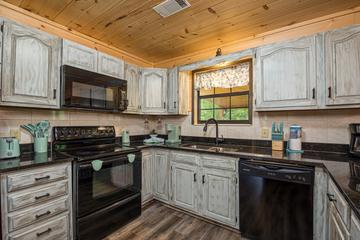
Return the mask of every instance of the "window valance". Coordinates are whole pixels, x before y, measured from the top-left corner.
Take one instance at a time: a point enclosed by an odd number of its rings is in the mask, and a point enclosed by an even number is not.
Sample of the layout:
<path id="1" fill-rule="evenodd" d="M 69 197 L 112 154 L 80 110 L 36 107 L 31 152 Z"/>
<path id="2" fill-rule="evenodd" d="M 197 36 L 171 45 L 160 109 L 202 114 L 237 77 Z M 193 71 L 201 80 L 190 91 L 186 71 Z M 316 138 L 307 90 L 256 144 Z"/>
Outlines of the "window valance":
<path id="1" fill-rule="evenodd" d="M 210 89 L 215 87 L 218 88 L 229 88 L 245 86 L 249 84 L 249 71 L 250 67 L 249 62 L 246 62 L 233 66 L 216 70 L 212 70 L 204 72 L 195 73 L 195 89 Z"/>

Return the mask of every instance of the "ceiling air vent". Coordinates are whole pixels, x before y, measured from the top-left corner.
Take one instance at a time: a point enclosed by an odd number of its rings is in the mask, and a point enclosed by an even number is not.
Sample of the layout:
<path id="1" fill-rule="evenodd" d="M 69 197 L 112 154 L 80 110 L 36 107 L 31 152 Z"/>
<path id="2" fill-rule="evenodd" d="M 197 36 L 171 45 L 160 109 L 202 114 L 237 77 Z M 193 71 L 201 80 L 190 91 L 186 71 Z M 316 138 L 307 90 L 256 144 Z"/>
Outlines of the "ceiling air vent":
<path id="1" fill-rule="evenodd" d="M 157 5 L 153 8 L 157 13 L 163 17 L 167 17 L 172 15 L 191 6 L 188 1 L 184 0 L 167 0 Z"/>

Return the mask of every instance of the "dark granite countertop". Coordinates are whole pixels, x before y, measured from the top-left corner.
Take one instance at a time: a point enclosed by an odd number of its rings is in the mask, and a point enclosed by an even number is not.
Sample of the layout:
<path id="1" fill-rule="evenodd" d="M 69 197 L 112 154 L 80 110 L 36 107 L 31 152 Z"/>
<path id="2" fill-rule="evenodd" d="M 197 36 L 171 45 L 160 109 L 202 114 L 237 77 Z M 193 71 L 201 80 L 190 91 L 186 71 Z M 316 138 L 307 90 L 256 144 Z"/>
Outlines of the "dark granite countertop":
<path id="1" fill-rule="evenodd" d="M 21 154 L 21 156 L 17 158 L 5 159 L 0 159 L 0 174 L 12 171 L 20 170 L 47 165 L 60 163 L 73 161 L 73 158 L 64 155 L 59 153 L 34 153 L 28 152 L 30 153 L 25 153 Z"/>
<path id="2" fill-rule="evenodd" d="M 210 151 L 203 149 L 195 149 L 188 146 L 192 144 L 205 145 L 209 145 L 209 143 L 191 142 L 184 142 L 183 144 L 145 145 L 141 142 L 135 142 L 133 145 L 143 149 L 144 148 L 152 147 L 176 150 L 184 150 L 193 152 L 235 157 L 240 159 L 251 159 L 263 161 L 268 161 L 280 163 L 294 164 L 324 168 L 329 174 L 359 219 L 360 219 L 360 192 L 354 191 L 349 187 L 350 177 L 350 168 L 349 161 L 360 161 L 360 159 L 349 156 L 347 153 L 342 152 L 320 151 L 306 151 L 302 154 L 289 154 L 273 151 L 268 147 L 263 147 L 247 145 L 219 145 L 221 146 L 239 149 L 235 152 L 220 152 Z"/>

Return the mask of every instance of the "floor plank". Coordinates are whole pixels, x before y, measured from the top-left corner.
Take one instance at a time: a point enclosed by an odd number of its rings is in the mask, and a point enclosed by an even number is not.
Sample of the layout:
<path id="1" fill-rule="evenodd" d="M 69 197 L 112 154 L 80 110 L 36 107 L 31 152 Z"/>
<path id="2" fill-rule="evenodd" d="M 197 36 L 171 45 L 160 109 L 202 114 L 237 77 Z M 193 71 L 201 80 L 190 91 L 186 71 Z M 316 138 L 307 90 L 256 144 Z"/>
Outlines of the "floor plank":
<path id="1" fill-rule="evenodd" d="M 140 218 L 138 218 L 107 237 L 105 240 L 223 240 L 243 240 L 238 233 L 229 230 L 191 216 L 182 212 L 177 211 L 167 207 L 157 202 L 156 202 L 144 209 Z"/>

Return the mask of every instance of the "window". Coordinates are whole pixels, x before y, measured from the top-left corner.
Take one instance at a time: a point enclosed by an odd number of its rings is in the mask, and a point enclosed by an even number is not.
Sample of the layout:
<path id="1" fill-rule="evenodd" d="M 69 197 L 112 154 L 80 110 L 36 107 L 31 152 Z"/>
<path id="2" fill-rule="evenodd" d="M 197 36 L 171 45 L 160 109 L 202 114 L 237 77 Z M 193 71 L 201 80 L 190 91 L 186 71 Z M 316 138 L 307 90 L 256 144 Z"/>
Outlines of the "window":
<path id="1" fill-rule="evenodd" d="M 193 123 L 203 123 L 210 118 L 215 118 L 219 123 L 226 124 L 247 124 L 251 123 L 252 117 L 252 60 L 245 60 L 239 62 L 233 63 L 224 67 L 214 67 L 193 71 L 193 88 L 194 92 L 193 97 Z"/>

